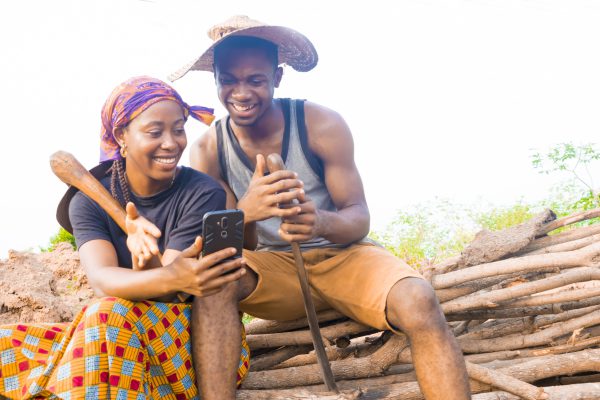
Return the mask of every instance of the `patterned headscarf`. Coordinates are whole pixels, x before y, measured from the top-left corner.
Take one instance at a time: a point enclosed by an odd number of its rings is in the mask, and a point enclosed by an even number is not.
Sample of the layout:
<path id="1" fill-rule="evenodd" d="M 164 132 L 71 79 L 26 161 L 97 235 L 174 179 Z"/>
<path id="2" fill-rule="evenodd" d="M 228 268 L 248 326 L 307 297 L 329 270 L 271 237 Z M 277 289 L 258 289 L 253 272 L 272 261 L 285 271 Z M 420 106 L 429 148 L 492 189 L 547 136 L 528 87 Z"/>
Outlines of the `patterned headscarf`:
<path id="1" fill-rule="evenodd" d="M 170 100 L 177 102 L 182 107 L 186 120 L 189 115 L 208 125 L 214 120 L 213 109 L 199 106 L 188 106 L 171 86 L 157 79 L 145 76 L 131 78 L 115 88 L 103 106 L 101 116 L 102 122 L 100 152 L 100 162 L 121 159 L 120 147 L 114 136 L 114 130 L 125 126 L 132 120 L 148 108 L 159 101 Z"/>

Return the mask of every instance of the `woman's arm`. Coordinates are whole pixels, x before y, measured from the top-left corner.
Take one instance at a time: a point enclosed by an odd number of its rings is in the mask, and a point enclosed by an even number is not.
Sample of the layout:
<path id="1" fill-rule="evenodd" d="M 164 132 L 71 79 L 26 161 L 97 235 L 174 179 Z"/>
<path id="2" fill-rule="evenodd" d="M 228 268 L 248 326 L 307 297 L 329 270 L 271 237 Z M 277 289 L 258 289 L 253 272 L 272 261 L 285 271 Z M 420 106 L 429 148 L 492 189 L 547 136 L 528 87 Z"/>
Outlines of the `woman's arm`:
<path id="1" fill-rule="evenodd" d="M 241 258 L 226 262 L 221 261 L 235 253 L 235 249 L 226 249 L 202 258 L 198 258 L 202 248 L 201 239 L 198 238 L 193 245 L 181 252 L 170 250 L 165 251 L 165 267 L 146 270 L 136 271 L 118 266 L 116 251 L 111 243 L 105 240 L 92 240 L 82 245 L 79 250 L 81 264 L 96 295 L 101 296 L 113 296 L 135 301 L 159 298 L 172 295 L 177 292 L 184 292 L 200 297 L 214 294 L 221 290 L 224 285 L 240 278 L 246 271 L 242 268 L 246 261 Z M 240 268 L 239 270 L 226 275 L 223 273 Z"/>

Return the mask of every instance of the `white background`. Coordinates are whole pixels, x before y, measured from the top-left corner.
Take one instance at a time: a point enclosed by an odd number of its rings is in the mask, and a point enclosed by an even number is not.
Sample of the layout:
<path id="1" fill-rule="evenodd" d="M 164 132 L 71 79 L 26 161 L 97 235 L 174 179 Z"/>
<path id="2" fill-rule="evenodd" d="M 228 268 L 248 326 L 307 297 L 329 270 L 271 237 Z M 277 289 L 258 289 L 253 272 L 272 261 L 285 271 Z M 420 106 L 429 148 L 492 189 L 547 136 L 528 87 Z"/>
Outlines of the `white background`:
<path id="1" fill-rule="evenodd" d="M 210 46 L 206 31 L 214 24 L 238 13 L 269 23 L 291 27 L 311 38 L 321 58 L 315 70 L 301 74 L 287 67 L 278 96 L 310 99 L 341 112 L 354 133 L 356 160 L 362 175 L 372 216 L 372 229 L 383 229 L 398 209 L 438 197 L 460 202 L 505 204 L 544 198 L 557 178 L 540 175 L 531 166 L 531 148 L 544 148 L 560 142 L 596 143 L 600 124 L 600 3 L 594 1 L 426 0 L 352 2 L 348 1 L 287 1 L 81 0 L 25 1 L 2 2 L 0 9 L 0 75 L 3 81 L 0 99 L 2 138 L 0 161 L 0 258 L 4 258 L 9 248 L 20 250 L 45 245 L 58 228 L 54 210 L 66 187 L 52 174 L 47 159 L 56 150 L 70 151 L 89 169 L 97 163 L 101 106 L 113 87 L 130 76 L 148 74 L 162 79 Z M 216 97 L 212 74 L 195 71 L 174 84 L 188 103 L 215 107 L 218 118 L 224 114 Z M 186 128 L 191 143 L 206 127 L 191 119 Z"/>

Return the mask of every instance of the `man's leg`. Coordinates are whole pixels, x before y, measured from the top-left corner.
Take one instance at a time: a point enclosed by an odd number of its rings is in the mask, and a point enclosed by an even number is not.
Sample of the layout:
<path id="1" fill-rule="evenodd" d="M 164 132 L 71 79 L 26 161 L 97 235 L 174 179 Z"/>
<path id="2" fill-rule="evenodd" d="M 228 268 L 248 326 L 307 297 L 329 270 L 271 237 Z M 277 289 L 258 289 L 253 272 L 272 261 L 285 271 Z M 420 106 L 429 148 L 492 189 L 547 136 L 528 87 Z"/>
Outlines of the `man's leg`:
<path id="1" fill-rule="evenodd" d="M 256 274 L 247 268 L 247 273 L 237 282 L 231 283 L 220 292 L 211 296 L 195 298 L 192 308 L 191 326 L 192 346 L 192 357 L 196 374 L 196 380 L 202 400 L 222 399 L 224 400 L 235 399 L 236 383 L 236 373 L 239 362 L 241 350 L 241 327 L 238 304 L 239 300 L 248 296 L 256 288 L 257 279 Z"/>
<path id="2" fill-rule="evenodd" d="M 433 290 L 427 282 L 421 279 L 409 277 L 397 282 L 388 295 L 386 313 L 389 323 L 403 331 L 410 339 L 413 362 L 419 384 L 424 395 L 427 400 L 435 400 L 442 399 L 447 400 L 470 399 L 470 393 L 467 373 L 462 353 L 453 335 L 448 326 Z"/>

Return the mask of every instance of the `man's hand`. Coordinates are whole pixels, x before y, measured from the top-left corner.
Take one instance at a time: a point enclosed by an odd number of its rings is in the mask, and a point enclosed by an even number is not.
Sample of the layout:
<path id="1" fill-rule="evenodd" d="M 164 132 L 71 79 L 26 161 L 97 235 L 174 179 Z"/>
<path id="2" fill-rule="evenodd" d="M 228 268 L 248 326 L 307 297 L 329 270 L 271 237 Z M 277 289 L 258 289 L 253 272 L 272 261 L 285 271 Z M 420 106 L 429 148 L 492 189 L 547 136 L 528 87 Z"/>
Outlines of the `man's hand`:
<path id="1" fill-rule="evenodd" d="M 226 258 L 233 256 L 236 252 L 236 248 L 227 248 L 203 257 L 199 258 L 203 246 L 202 238 L 198 236 L 193 244 L 178 255 L 172 263 L 167 266 L 173 271 L 175 281 L 174 285 L 177 291 L 185 292 L 195 296 L 201 297 L 208 296 L 215 294 L 222 290 L 225 285 L 239 279 L 246 273 L 245 267 L 245 260 L 241 257 L 229 261 L 223 262 Z"/>
<path id="2" fill-rule="evenodd" d="M 157 240 L 161 235 L 160 230 L 152 223 L 145 218 L 140 216 L 134 203 L 130 202 L 126 205 L 126 212 L 127 246 L 132 255 L 132 263 L 133 269 L 144 269 L 152 258 L 159 255 L 159 249 L 157 244 Z"/>
<path id="3" fill-rule="evenodd" d="M 299 204 L 285 205 L 281 206 L 285 208 L 290 207 L 298 207 L 302 210 L 298 214 L 283 218 L 279 230 L 279 234 L 282 239 L 288 242 L 304 242 L 318 236 L 322 236 L 321 229 L 323 221 L 322 212 L 317 209 L 313 201 L 301 191 L 298 197 Z"/>
<path id="4" fill-rule="evenodd" d="M 302 192 L 303 183 L 297 178 L 297 174 L 293 171 L 285 170 L 277 171 L 266 176 L 265 177 L 266 163 L 264 156 L 260 154 L 257 157 L 255 170 L 248 188 L 245 194 L 238 202 L 237 207 L 244 211 L 246 223 L 264 220 L 273 217 L 287 218 L 295 215 L 301 212 L 301 207 L 278 208 L 280 203 L 288 203 L 299 198 Z"/>

